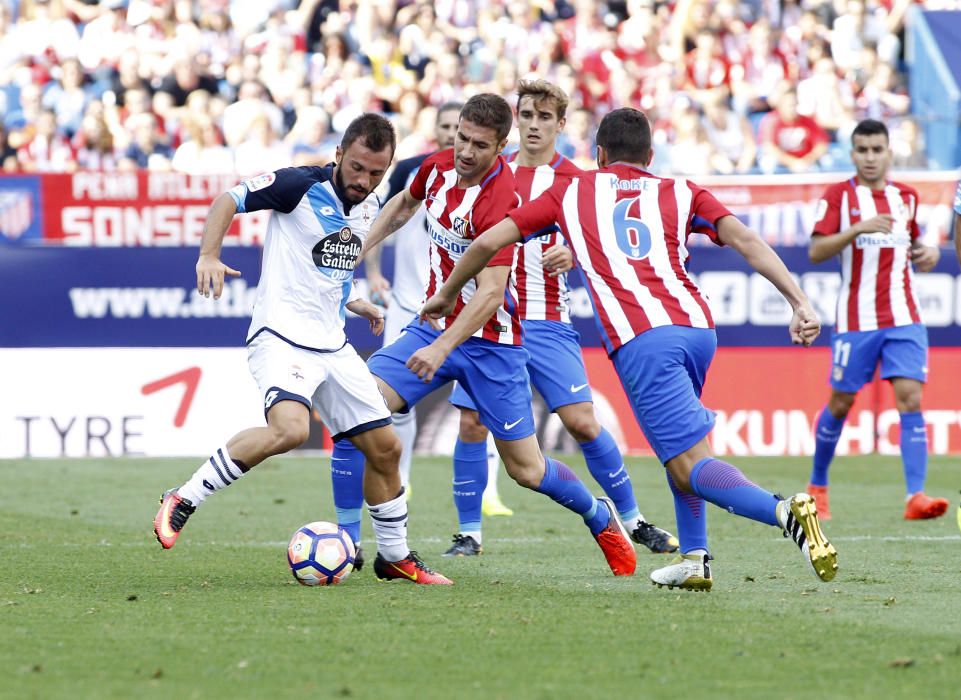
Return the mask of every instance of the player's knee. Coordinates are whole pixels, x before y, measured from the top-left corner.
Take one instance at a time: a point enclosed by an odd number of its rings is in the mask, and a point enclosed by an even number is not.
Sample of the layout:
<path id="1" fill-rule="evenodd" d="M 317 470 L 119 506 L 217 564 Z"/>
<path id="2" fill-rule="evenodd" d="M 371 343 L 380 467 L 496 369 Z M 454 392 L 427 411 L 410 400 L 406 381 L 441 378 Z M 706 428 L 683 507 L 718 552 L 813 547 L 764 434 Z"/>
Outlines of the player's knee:
<path id="1" fill-rule="evenodd" d="M 368 467 L 379 473 L 386 473 L 397 469 L 402 451 L 402 446 L 400 440 L 394 435 L 387 439 L 379 440 L 366 451 L 365 456 Z"/>
<path id="2" fill-rule="evenodd" d="M 487 438 L 488 430 L 480 420 L 478 413 L 474 411 L 462 410 L 461 412 L 459 428 L 459 438 L 464 442 L 474 443 L 485 441 Z"/>
<path id="3" fill-rule="evenodd" d="M 921 411 L 921 392 L 910 392 L 896 397 L 897 406 L 899 413 L 915 413 Z"/>
<path id="4" fill-rule="evenodd" d="M 855 399 L 855 394 L 839 393 L 833 393 L 829 402 L 828 409 L 835 418 L 843 418 L 847 416 L 853 406 Z"/>
<path id="5" fill-rule="evenodd" d="M 270 426 L 271 432 L 272 445 L 274 454 L 278 454 L 286 452 L 298 447 L 307 440 L 309 433 L 309 424 L 298 421 L 285 421 Z"/>
<path id="6" fill-rule="evenodd" d="M 576 442 L 581 443 L 591 442 L 600 436 L 601 428 L 592 411 L 579 412 L 570 418 L 565 422 L 566 429 Z"/>
<path id="7" fill-rule="evenodd" d="M 505 469 L 510 477 L 519 485 L 525 488 L 532 489 L 536 489 L 544 479 L 543 469 L 537 469 L 530 466 L 505 461 Z"/>

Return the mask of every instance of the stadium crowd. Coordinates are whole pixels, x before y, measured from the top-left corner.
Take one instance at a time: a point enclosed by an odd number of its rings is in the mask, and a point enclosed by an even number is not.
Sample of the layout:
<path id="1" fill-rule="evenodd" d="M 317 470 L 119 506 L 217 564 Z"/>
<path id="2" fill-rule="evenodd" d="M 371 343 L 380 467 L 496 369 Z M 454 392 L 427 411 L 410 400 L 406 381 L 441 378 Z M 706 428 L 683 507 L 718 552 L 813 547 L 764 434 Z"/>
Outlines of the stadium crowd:
<path id="1" fill-rule="evenodd" d="M 595 121 L 614 108 L 632 106 L 646 110 L 654 125 L 655 169 L 692 176 L 714 173 L 793 172 L 847 167 L 848 136 L 859 119 L 879 118 L 891 126 L 896 167 L 923 167 L 926 163 L 920 129 L 911 115 L 903 62 L 904 27 L 910 0 L 473 0 L 102 0 L 0 0 L 0 146 L 4 171 L 67 172 L 79 169 L 171 169 L 193 174 L 234 172 L 243 177 L 285 166 L 328 163 L 346 125 L 364 110 L 388 114 L 399 134 L 398 159 L 431 150 L 436 105 L 487 91 L 510 97 L 519 79 L 533 73 L 560 85 L 572 98 L 560 149 L 580 166 L 593 166 Z M 961 6 L 957 0 L 936 0 L 938 7 Z"/>

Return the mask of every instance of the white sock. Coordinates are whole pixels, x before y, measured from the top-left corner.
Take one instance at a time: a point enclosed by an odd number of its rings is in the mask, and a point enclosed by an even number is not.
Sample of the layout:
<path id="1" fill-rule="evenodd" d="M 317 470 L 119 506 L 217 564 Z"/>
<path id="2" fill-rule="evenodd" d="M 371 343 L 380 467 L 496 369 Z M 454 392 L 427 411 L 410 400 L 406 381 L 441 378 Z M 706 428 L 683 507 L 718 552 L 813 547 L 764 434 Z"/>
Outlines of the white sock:
<path id="1" fill-rule="evenodd" d="M 407 542 L 407 528 L 408 512 L 405 494 L 403 492 L 393 500 L 376 505 L 368 504 L 367 508 L 371 518 L 378 552 L 389 562 L 399 561 L 407 557 L 410 552 Z"/>
<path id="2" fill-rule="evenodd" d="M 467 536 L 472 537 L 479 545 L 482 544 L 482 535 L 480 531 L 463 531 L 458 533 L 465 537 Z"/>
<path id="3" fill-rule="evenodd" d="M 406 487 L 409 483 L 412 457 L 417 430 L 415 409 L 411 408 L 408 414 L 396 413 L 392 415 L 394 427 L 402 446 L 402 451 L 399 464 L 399 468 L 402 485 Z"/>
<path id="4" fill-rule="evenodd" d="M 501 464 L 499 455 L 496 448 L 493 435 L 488 432 L 487 448 L 488 481 L 482 498 L 490 498 L 499 499 L 497 487 L 497 479 Z"/>
<path id="5" fill-rule="evenodd" d="M 708 554 L 707 550 L 698 548 L 699 549 L 694 549 L 684 553 L 684 556 L 697 556 L 702 557 Z"/>
<path id="6" fill-rule="evenodd" d="M 632 519 L 623 521 L 623 523 L 628 532 L 631 533 L 638 528 L 641 522 L 647 522 L 641 513 L 638 516 Z"/>
<path id="7" fill-rule="evenodd" d="M 245 471 L 233 461 L 228 453 L 226 445 L 220 448 L 205 462 L 201 465 L 190 479 L 177 490 L 179 496 L 190 501 L 197 508 L 206 498 L 215 492 L 227 487 L 244 475 Z"/>

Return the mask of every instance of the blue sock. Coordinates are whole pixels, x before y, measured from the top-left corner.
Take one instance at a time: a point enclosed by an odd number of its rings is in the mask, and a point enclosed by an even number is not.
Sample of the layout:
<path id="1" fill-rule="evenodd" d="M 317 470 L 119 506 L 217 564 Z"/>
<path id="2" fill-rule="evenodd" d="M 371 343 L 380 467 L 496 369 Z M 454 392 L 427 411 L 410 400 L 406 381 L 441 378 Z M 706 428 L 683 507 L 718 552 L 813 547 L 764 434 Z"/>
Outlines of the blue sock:
<path id="1" fill-rule="evenodd" d="M 828 472 L 846 418 L 835 418 L 826 406 L 821 412 L 816 425 L 815 436 L 815 451 L 813 459 L 813 467 L 810 480 L 811 485 L 828 486 Z"/>
<path id="2" fill-rule="evenodd" d="M 604 504 L 596 500 L 586 487 L 570 469 L 567 464 L 545 457 L 545 474 L 539 486 L 533 490 L 549 496 L 552 500 L 582 516 L 592 534 L 596 535 L 607 526 L 610 516 L 608 509 Z"/>
<path id="3" fill-rule="evenodd" d="M 707 530 L 705 501 L 696 495 L 683 492 L 677 487 L 669 473 L 665 470 L 666 477 L 674 498 L 676 521 L 681 553 L 685 553 L 698 549 L 708 550 Z"/>
<path id="4" fill-rule="evenodd" d="M 695 464 L 690 476 L 691 489 L 698 496 L 735 514 L 771 525 L 778 525 L 776 514 L 777 497 L 749 481 L 736 467 L 712 457 L 701 460 Z"/>
<path id="5" fill-rule="evenodd" d="M 900 413 L 900 425 L 901 429 L 900 446 L 907 494 L 911 495 L 924 490 L 928 460 L 927 437 L 924 417 L 921 412 Z"/>
<path id="6" fill-rule="evenodd" d="M 455 445 L 453 460 L 453 497 L 458 516 L 460 532 L 481 532 L 482 498 L 488 480 L 487 457 L 487 440 L 473 443 L 464 442 L 459 437 Z"/>
<path id="7" fill-rule="evenodd" d="M 635 498 L 630 477 L 623 462 L 622 456 L 612 435 L 603 427 L 601 433 L 594 440 L 580 444 L 589 472 L 614 503 L 622 520 L 629 523 L 640 515 Z"/>
<path id="8" fill-rule="evenodd" d="M 331 461 L 331 469 L 333 493 L 333 499 L 336 511 L 338 525 L 346 530 L 356 544 L 361 540 L 361 518 L 364 500 L 363 487 L 365 459 L 362 453 L 349 440 L 343 439 L 335 443 Z"/>

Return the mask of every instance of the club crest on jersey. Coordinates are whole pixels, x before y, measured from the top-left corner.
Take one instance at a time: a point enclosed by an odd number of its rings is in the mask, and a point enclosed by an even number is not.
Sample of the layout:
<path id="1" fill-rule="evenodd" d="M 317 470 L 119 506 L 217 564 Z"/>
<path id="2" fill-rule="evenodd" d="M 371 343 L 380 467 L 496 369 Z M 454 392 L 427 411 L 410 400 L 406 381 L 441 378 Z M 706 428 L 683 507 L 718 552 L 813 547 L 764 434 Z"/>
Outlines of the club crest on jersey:
<path id="1" fill-rule="evenodd" d="M 452 221 L 451 230 L 459 237 L 466 238 L 469 226 L 469 221 L 456 216 Z"/>
<path id="2" fill-rule="evenodd" d="M 313 260 L 319 271 L 333 279 L 341 281 L 349 279 L 353 276 L 354 267 L 362 249 L 362 240 L 345 225 L 339 230 L 324 237 L 314 247 L 312 251 Z"/>
<path id="3" fill-rule="evenodd" d="M 254 192 L 266 188 L 275 182 L 276 178 L 275 173 L 267 173 L 255 177 L 248 180 L 244 183 L 248 190 L 248 192 Z"/>

